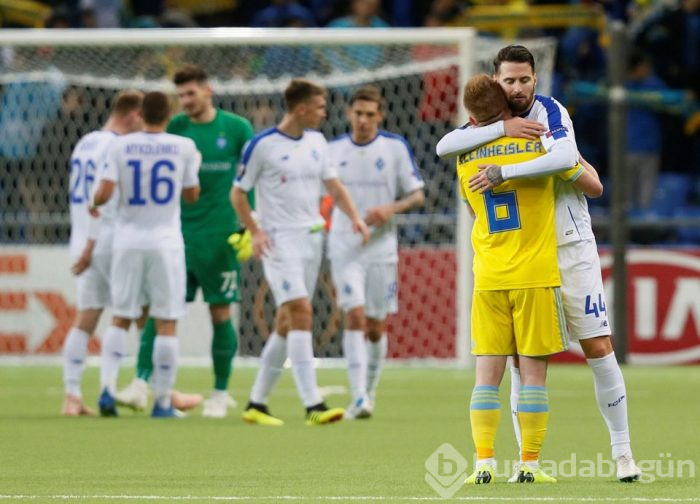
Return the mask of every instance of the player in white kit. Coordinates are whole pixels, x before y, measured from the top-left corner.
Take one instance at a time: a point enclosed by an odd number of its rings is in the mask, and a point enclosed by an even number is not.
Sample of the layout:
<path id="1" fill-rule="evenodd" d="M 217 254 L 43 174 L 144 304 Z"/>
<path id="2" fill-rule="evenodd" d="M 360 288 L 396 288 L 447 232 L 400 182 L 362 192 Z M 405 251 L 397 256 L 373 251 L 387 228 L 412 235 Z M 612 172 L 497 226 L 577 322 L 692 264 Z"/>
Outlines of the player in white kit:
<path id="1" fill-rule="evenodd" d="M 572 339 L 579 342 L 593 372 L 596 398 L 610 434 L 613 458 L 616 462 L 618 480 L 626 482 L 637 481 L 642 473 L 633 460 L 627 416 L 627 394 L 623 376 L 612 347 L 611 329 L 608 320 L 599 258 L 585 196 L 570 184 L 564 183 L 555 176 L 556 216 L 558 255 L 566 322 Z M 500 51 L 494 62 L 495 72 L 494 76 L 506 93 L 511 110 L 517 117 L 508 121 L 499 121 L 482 128 L 469 127 L 453 131 L 441 139 L 437 146 L 437 152 L 440 157 L 452 156 L 468 151 L 502 136 L 539 138 L 549 153 L 533 161 L 500 167 L 494 165 L 484 166 L 482 172 L 470 179 L 470 189 L 484 192 L 508 179 L 549 175 L 572 166 L 578 157 L 573 125 L 566 109 L 553 98 L 534 94 L 536 79 L 534 58 L 528 49 L 521 46 L 508 46 Z M 520 383 L 518 368 L 511 367 L 511 410 L 515 416 Z M 520 443 L 517 417 L 513 417 L 516 434 Z"/>
<path id="2" fill-rule="evenodd" d="M 336 163 L 340 180 L 347 188 L 360 214 L 370 228 L 370 241 L 363 246 L 360 237 L 353 233 L 351 222 L 345 214 L 334 209 L 329 237 L 329 255 L 338 304 L 345 314 L 343 340 L 343 351 L 347 361 L 352 400 L 345 413 L 345 419 L 368 418 L 372 415 L 376 391 L 387 350 L 386 316 L 398 311 L 398 238 L 394 215 L 419 207 L 424 203 L 423 182 L 409 145 L 403 137 L 378 129 L 383 117 L 381 92 L 376 87 L 368 86 L 356 90 L 350 99 L 347 115 L 352 131 L 329 143 L 330 158 Z"/>
<path id="3" fill-rule="evenodd" d="M 144 307 L 148 305 L 150 314 L 155 319 L 157 334 L 155 342 L 153 383 L 155 395 L 152 417 L 174 417 L 178 415 L 171 404 L 171 394 L 177 370 L 176 320 L 185 314 L 185 260 L 180 218 L 180 196 L 188 203 L 196 202 L 199 194 L 198 172 L 202 157 L 191 139 L 164 133 L 171 115 L 169 99 L 163 92 L 149 92 L 143 99 L 142 111 L 144 130 L 115 139 L 101 168 L 99 185 L 93 197 L 91 211 L 110 200 L 116 187 L 118 191 L 117 217 L 114 231 L 111 273 L 112 323 L 103 337 L 100 384 L 101 395 L 98 403 L 102 416 L 117 416 L 115 394 L 120 361 L 125 351 L 127 331 L 132 321 L 142 316 Z"/>
<path id="4" fill-rule="evenodd" d="M 318 388 L 313 360 L 311 297 L 314 291 L 322 257 L 323 221 L 319 207 L 323 186 L 349 218 L 353 231 L 362 235 L 358 239 L 364 243 L 368 237 L 368 231 L 328 156 L 328 145 L 321 132 L 315 131 L 326 116 L 325 90 L 309 81 L 294 79 L 284 92 L 286 114 L 277 126 L 254 137 L 245 148 L 240 169 L 231 194 L 232 203 L 240 219 L 253 236 L 253 246 L 256 257 L 262 258 L 264 273 L 277 304 L 276 329 L 269 337 L 261 356 L 259 369 L 243 419 L 248 422 L 266 425 L 282 425 L 283 421 L 271 415 L 267 407 L 268 396 L 281 373 L 284 361 L 289 354 L 297 390 L 305 407 L 307 425 L 318 425 L 341 420 L 344 410 L 340 408 L 329 409 L 325 404 Z M 260 210 L 260 225 L 253 219 L 246 193 L 257 187 L 257 200 Z"/>
<path id="5" fill-rule="evenodd" d="M 63 357 L 64 363 L 64 384 L 65 394 L 62 414 L 67 416 L 94 415 L 94 411 L 83 404 L 81 385 L 87 354 L 88 340 L 95 330 L 103 309 L 110 305 L 109 290 L 109 276 L 112 254 L 112 239 L 117 202 L 105 206 L 99 219 L 91 217 L 88 211 L 89 200 L 97 169 L 103 163 L 108 148 L 117 136 L 139 130 L 142 125 L 140 110 L 143 93 L 136 91 L 122 91 L 115 96 L 109 117 L 103 128 L 83 136 L 76 145 L 71 156 L 69 201 L 71 221 L 70 254 L 74 261 L 72 271 L 77 277 L 77 312 L 75 325 L 71 328 L 64 345 Z"/>

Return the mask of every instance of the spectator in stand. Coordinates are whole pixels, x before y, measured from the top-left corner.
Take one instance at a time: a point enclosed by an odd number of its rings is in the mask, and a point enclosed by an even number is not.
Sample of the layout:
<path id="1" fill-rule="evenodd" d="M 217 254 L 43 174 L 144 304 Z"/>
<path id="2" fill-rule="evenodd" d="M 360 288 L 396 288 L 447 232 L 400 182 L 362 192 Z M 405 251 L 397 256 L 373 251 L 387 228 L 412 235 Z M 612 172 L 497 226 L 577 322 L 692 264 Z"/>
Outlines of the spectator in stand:
<path id="1" fill-rule="evenodd" d="M 256 27 L 289 27 L 292 21 L 295 27 L 313 27 L 317 25 L 313 14 L 305 7 L 292 0 L 272 0 L 271 5 L 254 15 L 251 21 L 251 26 Z"/>
<path id="2" fill-rule="evenodd" d="M 350 46 L 332 51 L 332 56 L 328 58 L 330 63 L 341 72 L 348 72 L 360 68 L 374 68 L 380 64 L 384 54 L 383 48 L 372 46 Z M 352 0 L 350 14 L 346 16 L 332 20 L 326 27 L 330 28 L 386 28 L 391 26 L 378 15 L 380 4 L 379 0 Z"/>
<path id="3" fill-rule="evenodd" d="M 80 6 L 83 26 L 87 28 L 121 28 L 122 12 L 124 8 L 124 0 L 80 0 Z"/>
<path id="4" fill-rule="evenodd" d="M 661 165 L 662 139 L 662 125 L 658 113 L 646 107 L 632 105 L 628 107 L 627 130 L 628 137 L 626 162 L 628 174 L 628 179 L 631 183 L 629 191 L 630 202 L 633 208 L 648 208 L 651 203 L 655 189 L 657 176 Z M 642 51 L 633 51 L 628 60 L 628 78 L 626 86 L 629 91 L 661 91 L 667 89 L 665 83 L 654 74 L 649 58 Z"/>
<path id="5" fill-rule="evenodd" d="M 652 58 L 655 68 L 659 75 L 670 87 L 687 89 L 692 91 L 696 98 L 700 97 L 700 33 L 700 0 L 681 0 L 676 8 L 661 10 L 657 16 L 650 17 L 635 36 L 635 45 L 649 52 Z"/>
<path id="6" fill-rule="evenodd" d="M 332 28 L 385 28 L 391 26 L 378 15 L 379 9 L 381 5 L 379 0 L 352 0 L 350 7 L 351 11 L 349 15 L 335 19 L 328 23 L 327 27 Z"/>

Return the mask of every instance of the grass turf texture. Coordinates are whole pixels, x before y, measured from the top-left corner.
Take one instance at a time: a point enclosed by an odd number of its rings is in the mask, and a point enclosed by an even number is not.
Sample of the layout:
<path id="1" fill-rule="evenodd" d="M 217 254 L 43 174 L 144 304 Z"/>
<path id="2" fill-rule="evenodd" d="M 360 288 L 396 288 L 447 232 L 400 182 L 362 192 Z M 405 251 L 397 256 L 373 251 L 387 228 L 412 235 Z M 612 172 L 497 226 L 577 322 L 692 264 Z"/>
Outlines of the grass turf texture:
<path id="1" fill-rule="evenodd" d="M 325 427 L 306 427 L 289 370 L 285 373 L 270 401 L 271 411 L 287 422 L 281 429 L 247 425 L 240 420 L 242 403 L 224 420 L 204 419 L 198 410 L 185 420 L 151 420 L 146 413 L 134 414 L 122 407 L 121 418 L 63 418 L 58 415 L 62 401 L 61 370 L 57 367 L 0 367 L 0 500 L 17 500 L 9 496 L 28 496 L 35 502 L 75 501 L 86 502 L 118 502 L 127 500 L 115 496 L 131 496 L 129 502 L 160 501 L 159 496 L 205 502 L 216 496 L 274 503 L 279 495 L 304 500 L 343 502 L 365 497 L 394 502 L 441 499 L 425 481 L 425 460 L 444 443 L 450 443 L 469 459 L 471 472 L 472 444 L 468 420 L 469 397 L 473 383 L 473 370 L 388 368 L 383 374 L 375 417 L 369 421 L 343 422 Z M 667 471 L 667 452 L 675 460 L 691 460 L 700 471 L 700 436 L 697 422 L 700 417 L 700 367 L 626 368 L 632 438 L 636 460 L 663 460 L 662 471 Z M 651 484 L 621 484 L 613 478 L 562 477 L 556 485 L 508 485 L 502 476 L 494 486 L 462 487 L 453 498 L 497 502 L 604 500 L 608 502 L 700 502 L 700 474 L 691 478 L 687 467 L 683 478 L 658 478 Z M 555 366 L 550 369 L 550 424 L 542 458 L 558 461 L 571 458 L 596 460 L 597 453 L 609 460 L 609 437 L 594 400 L 591 371 L 585 366 Z M 508 409 L 508 377 L 500 390 L 503 410 L 496 447 L 497 459 L 512 460 L 516 451 Z M 181 369 L 177 386 L 184 391 L 209 391 L 211 377 L 208 369 Z M 239 368 L 234 374 L 232 391 L 237 400 L 244 404 L 256 370 Z M 94 407 L 97 396 L 98 369 L 89 368 L 84 379 L 87 403 Z M 346 375 L 343 370 L 319 370 L 320 385 L 346 385 Z M 331 406 L 345 406 L 350 398 L 344 394 L 328 397 Z M 122 373 L 124 384 L 133 374 L 128 370 Z"/>

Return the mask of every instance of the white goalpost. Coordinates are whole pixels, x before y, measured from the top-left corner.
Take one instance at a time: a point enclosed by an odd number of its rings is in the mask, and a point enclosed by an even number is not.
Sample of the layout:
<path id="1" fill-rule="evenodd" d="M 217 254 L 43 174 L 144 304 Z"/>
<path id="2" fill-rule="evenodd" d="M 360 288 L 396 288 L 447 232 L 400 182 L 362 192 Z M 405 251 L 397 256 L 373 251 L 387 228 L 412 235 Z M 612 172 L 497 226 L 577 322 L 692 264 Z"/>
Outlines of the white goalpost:
<path id="1" fill-rule="evenodd" d="M 175 69 L 185 63 L 198 63 L 209 73 L 214 88 L 216 105 L 250 119 L 257 131 L 274 125 L 282 113 L 281 93 L 292 77 L 306 77 L 328 88 L 328 118 L 321 130 L 329 139 L 348 131 L 344 113 L 347 96 L 357 86 L 370 83 L 381 88 L 386 104 L 384 128 L 407 138 L 426 182 L 427 206 L 420 212 L 399 216 L 400 242 L 400 311 L 389 323 L 390 358 L 426 361 L 469 364 L 469 311 L 472 289 L 470 230 L 471 223 L 455 188 L 454 163 L 437 159 L 433 147 L 444 133 L 467 121 L 460 99 L 464 82 L 476 72 L 492 72 L 491 61 L 505 41 L 479 38 L 471 28 L 427 29 L 277 29 L 219 28 L 209 29 L 87 30 L 0 30 L 0 164 L 0 206 L 3 215 L 0 230 L 0 358 L 43 355 L 58 356 L 71 319 L 75 295 L 66 243 L 70 232 L 68 213 L 68 156 L 79 136 L 99 127 L 106 117 L 113 93 L 128 88 L 174 92 L 170 79 Z M 258 264 L 245 264 L 239 320 L 241 356 L 257 356 L 271 324 L 272 304 Z M 340 314 L 335 306 L 331 282 L 325 266 L 314 300 L 316 356 L 340 357 Z M 208 359 L 210 330 L 206 308 L 196 302 L 180 324 L 181 348 L 184 357 Z M 541 93 L 548 94 L 554 62 L 555 42 L 547 38 L 526 41 L 536 58 Z"/>

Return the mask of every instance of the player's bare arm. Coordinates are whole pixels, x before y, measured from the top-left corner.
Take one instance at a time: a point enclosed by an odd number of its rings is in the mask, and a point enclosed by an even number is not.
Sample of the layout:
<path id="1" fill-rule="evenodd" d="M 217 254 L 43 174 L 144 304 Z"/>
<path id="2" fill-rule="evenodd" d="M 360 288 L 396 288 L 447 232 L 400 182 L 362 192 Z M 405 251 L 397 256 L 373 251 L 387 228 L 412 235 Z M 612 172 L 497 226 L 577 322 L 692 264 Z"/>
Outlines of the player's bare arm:
<path id="1" fill-rule="evenodd" d="M 193 186 L 191 187 L 183 188 L 182 193 L 182 197 L 185 202 L 189 204 L 195 203 L 199 199 L 200 193 L 200 186 Z"/>
<path id="2" fill-rule="evenodd" d="M 352 223 L 353 231 L 362 235 L 363 239 L 363 244 L 369 240 L 369 231 L 367 225 L 358 212 L 347 190 L 338 178 L 324 180 L 324 185 L 334 201 L 337 207 L 349 217 Z"/>
<path id="3" fill-rule="evenodd" d="M 579 161 L 584 168 L 584 171 L 573 184 L 574 187 L 585 195 L 590 198 L 597 198 L 602 196 L 604 189 L 597 172 L 594 167 L 583 158 L 583 156 L 580 156 Z"/>
<path id="4" fill-rule="evenodd" d="M 476 174 L 469 178 L 469 189 L 473 192 L 483 193 L 484 192 L 503 183 L 504 181 L 501 166 L 491 164 L 489 165 L 479 165 L 478 167 L 480 171 Z"/>
<path id="5" fill-rule="evenodd" d="M 406 212 L 412 209 L 423 206 L 425 200 L 425 196 L 423 191 L 419 189 L 410 193 L 404 197 L 394 202 L 368 209 L 365 217 L 365 221 L 368 226 L 380 226 L 387 222 L 393 215 Z"/>
<path id="6" fill-rule="evenodd" d="M 248 200 L 247 193 L 238 187 L 234 187 L 231 192 L 231 202 L 240 220 L 243 224 L 245 228 L 249 230 L 252 236 L 253 252 L 256 258 L 260 259 L 266 255 L 271 248 L 271 242 L 267 235 L 257 223 L 253 216 L 252 210 Z"/>
<path id="7" fill-rule="evenodd" d="M 95 245 L 95 239 L 88 239 L 84 248 L 80 256 L 72 266 L 71 271 L 74 275 L 78 276 L 87 269 L 90 265 L 92 261 L 92 255 Z"/>
<path id="8" fill-rule="evenodd" d="M 116 185 L 115 181 L 103 179 L 95 192 L 88 208 L 90 214 L 94 217 L 99 217 L 98 207 L 103 205 L 110 200 L 114 192 Z"/>

